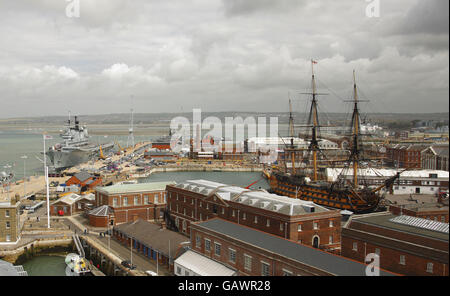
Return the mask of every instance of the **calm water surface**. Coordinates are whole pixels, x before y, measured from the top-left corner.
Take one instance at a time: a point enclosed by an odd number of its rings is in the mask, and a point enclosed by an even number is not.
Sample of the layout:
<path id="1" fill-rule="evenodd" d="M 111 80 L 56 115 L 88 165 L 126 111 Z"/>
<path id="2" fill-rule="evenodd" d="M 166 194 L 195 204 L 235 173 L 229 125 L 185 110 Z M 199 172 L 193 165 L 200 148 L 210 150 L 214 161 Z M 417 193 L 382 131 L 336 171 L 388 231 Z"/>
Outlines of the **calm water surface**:
<path id="1" fill-rule="evenodd" d="M 26 270 L 29 276 L 66 276 L 65 273 L 66 264 L 65 263 L 65 257 L 59 256 L 36 256 L 24 263 L 23 266 L 24 270 Z"/>

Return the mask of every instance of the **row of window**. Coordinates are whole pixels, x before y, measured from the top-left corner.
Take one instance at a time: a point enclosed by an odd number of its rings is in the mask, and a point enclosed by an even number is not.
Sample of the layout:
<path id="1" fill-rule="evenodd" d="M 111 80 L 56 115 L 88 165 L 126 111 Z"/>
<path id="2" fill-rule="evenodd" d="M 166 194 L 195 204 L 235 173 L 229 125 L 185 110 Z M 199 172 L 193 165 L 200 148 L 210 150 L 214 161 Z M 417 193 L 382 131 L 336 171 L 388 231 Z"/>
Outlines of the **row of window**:
<path id="1" fill-rule="evenodd" d="M 319 229 L 319 223 L 317 222 L 313 222 L 313 227 L 314 231 Z M 270 227 L 271 223 L 270 219 L 266 219 L 266 227 Z M 280 231 L 284 231 L 284 223 L 280 221 Z M 329 226 L 330 228 L 334 227 L 334 221 L 330 220 L 329 222 Z M 245 220 L 247 219 L 247 215 L 244 211 L 242 214 L 242 219 Z M 257 224 L 259 220 L 258 216 L 254 216 L 254 223 Z M 302 229 L 302 224 L 298 224 L 298 232 L 300 232 L 304 229 Z M 178 203 L 175 208 L 176 213 L 180 213 Z M 183 215 L 187 216 L 187 213 L 186 208 L 183 208 Z M 235 210 L 232 210 L 232 217 L 235 217 Z M 202 213 L 200 213 L 199 216 L 199 220 L 203 220 L 202 217 Z M 192 209 L 191 213 L 191 217 L 194 218 L 194 212 Z M 172 210 L 172 205 L 170 204 L 168 209 Z M 224 208 L 222 208 L 222 214 L 224 214 Z"/>
<path id="2" fill-rule="evenodd" d="M 140 205 L 141 203 L 140 196 L 135 196 L 133 205 Z M 154 196 L 154 203 L 156 204 L 160 203 L 159 196 L 160 198 L 160 194 L 158 193 L 157 192 Z M 128 206 L 128 197 L 122 197 L 122 206 Z M 144 197 L 143 203 L 144 205 L 148 205 L 149 203 L 149 196 L 147 195 L 142 196 Z M 118 199 L 119 198 L 115 197 L 113 199 L 113 207 L 117 207 L 118 205 Z M 161 193 L 161 197 L 162 195 L 164 199 L 164 204 L 166 201 L 166 193 Z"/>
<path id="3" fill-rule="evenodd" d="M 244 253 L 243 255 L 244 263 L 244 270 L 251 272 L 253 266 L 252 262 L 253 258 L 249 255 Z M 270 276 L 270 264 L 264 261 L 260 261 L 261 265 L 261 276 Z M 233 264 L 236 264 L 236 250 L 232 248 L 228 248 L 228 261 Z M 222 246 L 219 242 L 214 242 L 214 255 L 220 257 L 222 250 Z M 204 241 L 205 252 L 211 253 L 211 240 L 205 238 Z M 196 237 L 196 247 L 200 249 L 201 247 L 201 238 L 198 234 Z M 294 274 L 290 271 L 283 268 L 283 275 L 287 276 L 291 276 Z"/>
<path id="4" fill-rule="evenodd" d="M 406 256 L 404 255 L 400 255 L 399 258 L 399 264 L 402 265 L 406 266 Z M 427 264 L 426 271 L 429 273 L 433 273 L 433 264 L 432 262 L 428 262 Z M 357 242 L 353 242 L 353 245 L 352 250 L 354 251 L 358 251 L 358 246 Z M 375 248 L 375 253 L 379 256 L 381 256 L 381 252 L 379 248 Z"/>

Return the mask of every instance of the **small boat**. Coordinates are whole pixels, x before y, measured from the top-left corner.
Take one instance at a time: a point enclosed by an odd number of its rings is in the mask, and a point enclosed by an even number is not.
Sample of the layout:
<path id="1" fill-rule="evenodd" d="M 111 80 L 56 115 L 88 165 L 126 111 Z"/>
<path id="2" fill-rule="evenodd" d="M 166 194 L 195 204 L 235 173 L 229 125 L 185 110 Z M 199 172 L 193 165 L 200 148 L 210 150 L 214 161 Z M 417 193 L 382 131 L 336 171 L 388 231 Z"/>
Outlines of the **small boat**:
<path id="1" fill-rule="evenodd" d="M 65 261 L 67 265 L 65 270 L 66 276 L 77 276 L 84 275 L 90 271 L 87 264 L 86 259 L 74 253 L 71 253 L 66 256 Z"/>

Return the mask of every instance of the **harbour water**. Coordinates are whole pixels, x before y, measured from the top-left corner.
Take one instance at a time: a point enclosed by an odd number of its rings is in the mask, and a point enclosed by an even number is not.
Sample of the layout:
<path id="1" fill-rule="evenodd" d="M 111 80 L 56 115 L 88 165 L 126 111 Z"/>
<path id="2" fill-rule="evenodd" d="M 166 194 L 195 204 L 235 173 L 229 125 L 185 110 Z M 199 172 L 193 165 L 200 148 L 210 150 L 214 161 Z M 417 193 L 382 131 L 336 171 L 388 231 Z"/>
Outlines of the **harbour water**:
<path id="1" fill-rule="evenodd" d="M 141 183 L 149 182 L 168 181 L 183 182 L 181 181 L 190 180 L 203 179 L 217 182 L 229 185 L 234 185 L 244 187 L 248 186 L 254 182 L 259 181 L 250 187 L 253 189 L 269 189 L 270 187 L 266 179 L 263 178 L 261 172 L 200 172 L 202 171 L 194 172 L 190 172 L 176 172 L 154 173 L 146 178 L 142 178 L 138 181 Z"/>
<path id="2" fill-rule="evenodd" d="M 65 273 L 66 264 L 64 260 L 65 260 L 65 256 L 41 255 L 43 256 L 37 256 L 32 258 L 24 263 L 23 266 L 24 270 L 26 270 L 29 276 L 66 276 Z"/>

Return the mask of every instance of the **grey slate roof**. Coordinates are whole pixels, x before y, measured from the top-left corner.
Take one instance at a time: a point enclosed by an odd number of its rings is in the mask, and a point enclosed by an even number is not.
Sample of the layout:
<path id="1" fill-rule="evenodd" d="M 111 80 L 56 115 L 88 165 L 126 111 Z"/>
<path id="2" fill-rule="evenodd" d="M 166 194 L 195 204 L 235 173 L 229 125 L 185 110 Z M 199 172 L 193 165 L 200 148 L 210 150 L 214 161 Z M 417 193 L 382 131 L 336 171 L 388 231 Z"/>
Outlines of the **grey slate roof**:
<path id="1" fill-rule="evenodd" d="M 103 205 L 101 206 L 96 208 L 92 210 L 88 213 L 89 215 L 98 216 L 107 216 L 111 214 L 113 214 L 113 210 L 107 205 Z"/>
<path id="2" fill-rule="evenodd" d="M 221 234 L 263 249 L 266 251 L 277 254 L 290 259 L 322 270 L 338 276 L 365 276 L 366 265 L 340 256 L 335 255 L 278 237 L 244 226 L 217 218 L 196 224 L 197 226 L 217 232 Z M 390 276 L 395 274 L 380 270 L 380 276 Z"/>
<path id="3" fill-rule="evenodd" d="M 83 182 L 88 179 L 94 176 L 92 176 L 92 175 L 84 171 L 82 171 L 74 175 L 76 178 L 82 182 Z"/>
<path id="4" fill-rule="evenodd" d="M 166 256 L 170 255 L 174 260 L 181 243 L 190 243 L 190 239 L 176 232 L 166 229 L 161 229 L 161 227 L 153 223 L 140 219 L 136 221 L 121 224 L 114 227 L 114 230 L 117 230 L 127 235 L 149 247 L 162 253 Z"/>

